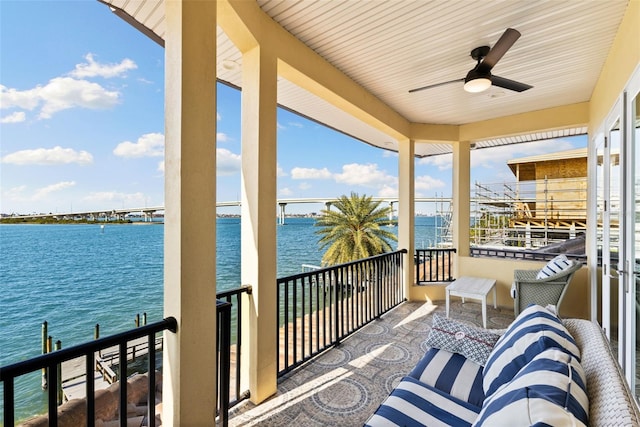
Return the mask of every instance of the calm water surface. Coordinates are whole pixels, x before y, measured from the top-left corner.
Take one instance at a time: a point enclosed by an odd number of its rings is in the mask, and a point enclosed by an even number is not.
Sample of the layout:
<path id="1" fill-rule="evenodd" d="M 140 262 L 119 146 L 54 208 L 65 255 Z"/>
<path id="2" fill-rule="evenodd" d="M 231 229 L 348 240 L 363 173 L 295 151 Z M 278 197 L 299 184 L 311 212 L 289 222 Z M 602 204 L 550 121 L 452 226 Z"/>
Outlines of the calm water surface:
<path id="1" fill-rule="evenodd" d="M 163 224 L 132 224 L 128 225 L 105 225 L 104 230 L 98 225 L 0 225 L 0 367 L 41 354 L 41 323 L 47 320 L 53 341 L 60 340 L 64 348 L 93 339 L 94 324 L 99 323 L 102 337 L 133 328 L 136 314 L 147 313 L 148 322 L 161 321 L 163 302 Z M 319 265 L 322 254 L 318 247 L 313 218 L 287 218 L 286 225 L 277 227 L 278 261 L 278 277 L 300 273 L 302 264 Z M 217 220 L 217 287 L 220 291 L 240 286 L 240 218 L 222 218 Z M 16 418 L 21 419 L 46 411 L 46 395 L 40 388 L 39 373 L 22 376 L 16 383 Z M 424 247 L 435 240 L 434 217 L 417 217 L 416 222 L 416 247 Z M 2 392 L 0 388 L 0 425 L 3 425 Z"/>

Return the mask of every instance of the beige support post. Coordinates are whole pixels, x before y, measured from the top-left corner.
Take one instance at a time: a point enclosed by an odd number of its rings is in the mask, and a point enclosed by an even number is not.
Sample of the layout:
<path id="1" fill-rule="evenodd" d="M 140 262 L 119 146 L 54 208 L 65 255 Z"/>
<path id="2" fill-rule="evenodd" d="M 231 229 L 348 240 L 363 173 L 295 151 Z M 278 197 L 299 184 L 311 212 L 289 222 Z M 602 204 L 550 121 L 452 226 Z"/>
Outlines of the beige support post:
<path id="1" fill-rule="evenodd" d="M 165 44 L 165 160 L 164 315 L 176 317 L 178 324 L 177 333 L 165 332 L 163 358 L 163 426 L 199 426 L 215 424 L 216 393 L 216 262 L 216 35 L 216 1 L 200 1 L 174 0 L 164 2 L 166 23 Z"/>
<path id="2" fill-rule="evenodd" d="M 452 215 L 453 245 L 457 252 L 456 261 L 454 264 L 454 277 L 459 277 L 459 259 L 462 257 L 468 257 L 470 253 L 470 146 L 470 142 L 465 141 L 461 142 L 455 142 L 452 144 L 453 152 L 453 163 L 452 196 L 453 210 Z"/>
<path id="3" fill-rule="evenodd" d="M 258 403 L 277 392 L 277 365 L 276 330 L 278 309 L 277 304 L 276 265 L 276 221 L 274 208 L 277 204 L 276 193 L 277 150 L 276 143 L 277 121 L 276 117 L 277 99 L 277 62 L 275 56 L 270 55 L 259 46 L 244 53 L 243 59 L 242 123 L 242 153 L 241 256 L 241 282 L 252 286 L 251 296 L 245 296 L 248 309 L 243 309 L 242 327 L 248 334 L 248 342 L 243 344 L 241 367 L 242 390 L 248 386 L 252 402 Z"/>
<path id="4" fill-rule="evenodd" d="M 415 141 L 407 139 L 399 141 L 398 186 L 398 248 L 407 250 L 403 265 L 404 297 L 410 299 L 410 289 L 415 283 L 415 268 L 414 263 L 415 241 L 415 158 Z"/>

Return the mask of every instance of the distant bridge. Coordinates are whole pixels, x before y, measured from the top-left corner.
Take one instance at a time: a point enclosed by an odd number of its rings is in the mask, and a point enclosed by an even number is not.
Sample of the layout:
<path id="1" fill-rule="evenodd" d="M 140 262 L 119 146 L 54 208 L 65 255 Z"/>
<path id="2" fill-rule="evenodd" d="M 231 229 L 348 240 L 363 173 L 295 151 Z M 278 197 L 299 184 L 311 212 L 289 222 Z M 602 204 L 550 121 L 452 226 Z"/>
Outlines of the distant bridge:
<path id="1" fill-rule="evenodd" d="M 128 215 L 135 214 L 139 214 L 143 217 L 145 222 L 151 222 L 154 214 L 165 211 L 164 206 L 157 206 L 153 207 L 126 208 L 118 209 L 92 210 L 72 212 L 56 213 L 45 213 L 22 215 L 11 215 L 10 218 L 23 219 L 51 218 L 56 219 L 74 219 L 79 217 L 85 219 L 109 221 L 112 220 L 125 220 Z M 277 202 L 279 209 L 278 219 L 280 224 L 285 224 L 285 208 L 287 204 L 324 204 L 328 210 L 332 204 L 336 202 L 339 198 L 291 198 L 287 199 L 278 199 Z M 442 202 L 448 202 L 452 199 L 445 197 L 433 197 L 429 198 L 415 198 L 415 202 L 435 203 Z M 394 216 L 393 205 L 399 202 L 397 198 L 372 197 L 372 200 L 388 203 L 391 207 L 390 218 Z M 216 202 L 216 207 L 238 207 L 242 205 L 240 201 Z"/>

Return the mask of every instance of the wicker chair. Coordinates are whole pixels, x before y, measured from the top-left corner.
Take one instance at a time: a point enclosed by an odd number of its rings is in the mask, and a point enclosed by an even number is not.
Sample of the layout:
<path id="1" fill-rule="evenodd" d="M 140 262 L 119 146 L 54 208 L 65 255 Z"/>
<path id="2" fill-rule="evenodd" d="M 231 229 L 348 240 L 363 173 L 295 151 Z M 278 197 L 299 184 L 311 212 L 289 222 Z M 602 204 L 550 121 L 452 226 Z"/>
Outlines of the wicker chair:
<path id="1" fill-rule="evenodd" d="M 514 270 L 514 281 L 512 289 L 512 296 L 514 299 L 514 312 L 516 316 L 529 305 L 533 303 L 545 306 L 550 304 L 556 306 L 556 310 L 558 311 L 566 290 L 574 273 L 582 267 L 582 263 L 575 261 L 571 261 L 571 266 L 567 269 L 555 275 L 542 279 L 536 278 L 540 270 Z"/>

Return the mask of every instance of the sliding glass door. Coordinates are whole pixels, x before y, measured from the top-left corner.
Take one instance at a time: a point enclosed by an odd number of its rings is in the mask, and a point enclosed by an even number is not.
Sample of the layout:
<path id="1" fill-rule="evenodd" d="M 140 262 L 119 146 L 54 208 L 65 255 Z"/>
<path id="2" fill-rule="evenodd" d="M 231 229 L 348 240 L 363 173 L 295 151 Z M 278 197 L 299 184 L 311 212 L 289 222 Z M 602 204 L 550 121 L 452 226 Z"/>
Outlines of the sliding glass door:
<path id="1" fill-rule="evenodd" d="M 624 271 L 628 273 L 624 278 L 625 299 L 624 303 L 625 321 L 625 332 L 624 341 L 626 345 L 624 371 L 636 397 L 640 397 L 640 381 L 638 381 L 639 345 L 640 337 L 638 327 L 640 323 L 640 289 L 639 285 L 640 275 L 640 135 L 640 78 L 636 78 L 626 94 L 625 106 L 626 140 L 624 155 L 627 159 L 626 164 L 625 195 L 625 213 L 624 230 L 625 244 Z"/>
<path id="2" fill-rule="evenodd" d="M 636 397 L 640 397 L 640 381 L 638 377 L 640 358 L 640 279 L 640 68 L 606 120 L 601 132 L 592 140 L 595 169 L 595 179 L 590 182 L 596 183 L 595 196 L 595 218 L 597 222 L 595 233 L 599 270 L 598 283 L 593 282 L 595 300 L 592 307 L 592 315 L 601 325 Z"/>

